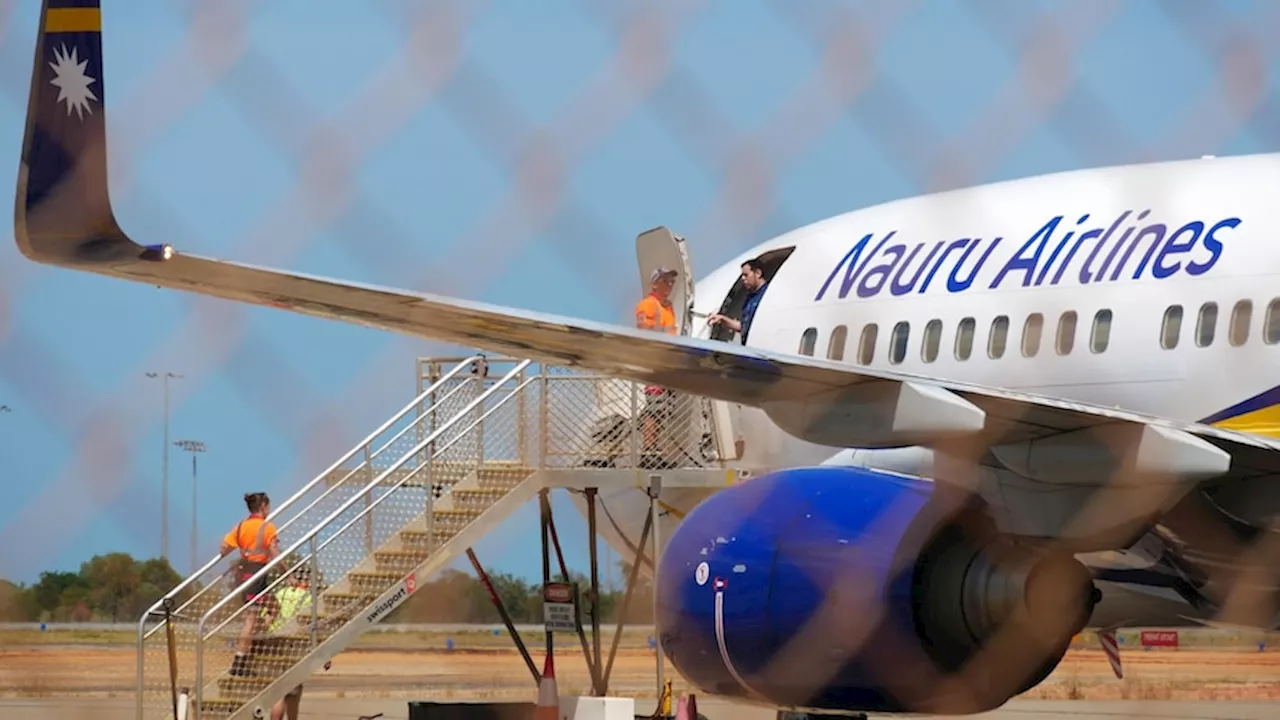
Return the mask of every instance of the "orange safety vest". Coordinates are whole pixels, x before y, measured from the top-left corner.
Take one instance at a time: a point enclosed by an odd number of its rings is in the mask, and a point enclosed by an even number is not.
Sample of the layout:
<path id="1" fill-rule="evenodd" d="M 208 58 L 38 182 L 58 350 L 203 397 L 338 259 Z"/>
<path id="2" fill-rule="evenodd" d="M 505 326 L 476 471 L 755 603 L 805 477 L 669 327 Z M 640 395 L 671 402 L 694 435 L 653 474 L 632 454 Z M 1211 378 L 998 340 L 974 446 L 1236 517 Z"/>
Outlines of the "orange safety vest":
<path id="1" fill-rule="evenodd" d="M 654 294 L 649 294 L 636 305 L 636 324 L 638 328 L 663 332 L 672 335 L 677 334 L 677 326 L 673 308 L 670 303 L 663 304 Z M 658 386 L 649 385 L 644 387 L 643 391 L 645 395 L 656 395 L 664 393 L 664 389 Z"/>
<path id="2" fill-rule="evenodd" d="M 637 328 L 665 332 L 672 335 L 677 334 L 677 326 L 673 308 L 670 303 L 663 303 L 654 295 L 650 294 L 640 301 L 635 308 Z"/>
<path id="3" fill-rule="evenodd" d="M 239 524 L 225 536 L 224 541 L 239 550 L 244 561 L 257 564 L 266 563 L 269 559 L 267 549 L 277 538 L 277 532 L 274 524 L 266 521 L 265 517 L 259 514 L 253 514 Z"/>

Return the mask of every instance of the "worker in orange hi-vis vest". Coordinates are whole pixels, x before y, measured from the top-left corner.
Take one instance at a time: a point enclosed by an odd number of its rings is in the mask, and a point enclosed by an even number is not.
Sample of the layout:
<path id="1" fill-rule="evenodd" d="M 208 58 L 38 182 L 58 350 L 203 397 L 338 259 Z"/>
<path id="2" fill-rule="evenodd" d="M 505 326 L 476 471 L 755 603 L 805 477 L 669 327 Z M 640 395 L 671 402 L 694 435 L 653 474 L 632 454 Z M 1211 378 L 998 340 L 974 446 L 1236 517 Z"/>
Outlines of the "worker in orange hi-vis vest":
<path id="1" fill-rule="evenodd" d="M 671 297 L 678 272 L 667 268 L 657 268 L 650 274 L 651 292 L 637 303 L 635 310 L 636 328 L 656 331 L 674 335 L 679 333 Z M 640 417 L 645 456 L 643 465 L 651 467 L 655 460 L 660 461 L 663 454 L 658 437 L 660 423 L 670 418 L 673 402 L 672 392 L 665 388 L 650 385 L 643 388 L 646 399 L 645 407 Z"/>
<path id="2" fill-rule="evenodd" d="M 220 550 L 222 557 L 238 550 L 239 556 L 234 564 L 234 581 L 237 587 L 252 578 L 280 553 L 275 525 L 266 519 L 270 511 L 270 500 L 265 492 L 247 494 L 243 497 L 250 515 L 227 534 L 223 540 Z M 230 675 L 248 675 L 247 658 L 260 619 L 260 614 L 255 607 L 243 610 L 244 624 L 231 670 Z M 244 590 L 242 601 L 247 605 L 258 603 L 267 586 L 265 574 Z"/>
<path id="3" fill-rule="evenodd" d="M 678 330 L 673 306 L 670 298 L 678 275 L 677 271 L 659 267 L 652 272 L 650 278 L 651 285 L 650 293 L 637 303 L 635 310 L 637 328 L 677 334 Z"/>

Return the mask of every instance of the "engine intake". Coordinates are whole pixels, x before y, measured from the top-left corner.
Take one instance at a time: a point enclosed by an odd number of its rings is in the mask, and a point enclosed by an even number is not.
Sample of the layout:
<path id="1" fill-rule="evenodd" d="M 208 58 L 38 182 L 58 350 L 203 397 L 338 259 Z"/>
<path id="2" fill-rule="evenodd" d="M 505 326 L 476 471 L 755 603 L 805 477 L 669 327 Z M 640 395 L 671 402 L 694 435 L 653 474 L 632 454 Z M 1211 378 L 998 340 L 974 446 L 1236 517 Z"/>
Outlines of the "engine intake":
<path id="1" fill-rule="evenodd" d="M 1013 696 L 1034 687 L 1056 667 L 1075 633 L 1084 627 L 1101 596 L 1088 569 L 1069 555 L 1033 545 L 1015 543 L 986 531 L 975 517 L 946 523 L 919 556 L 915 571 L 914 616 L 923 647 L 941 668 L 954 674 L 973 662 L 985 666 L 988 672 L 1004 676 L 1002 685 L 1014 684 Z M 1040 660 L 1031 666 L 1017 660 L 1016 655 L 1028 655 L 1028 661 Z"/>
<path id="2" fill-rule="evenodd" d="M 933 497 L 934 483 L 865 469 L 829 466 L 780 471 L 722 491 L 702 502 L 678 527 L 659 562 L 656 613 L 665 653 L 683 676 L 703 691 L 796 709 L 965 714 L 990 710 L 1040 681 L 1059 662 L 1073 634 L 1086 623 L 1096 596 L 1088 570 L 1072 558 L 1034 547 L 1013 544 L 986 529 L 979 513 L 944 511 Z"/>

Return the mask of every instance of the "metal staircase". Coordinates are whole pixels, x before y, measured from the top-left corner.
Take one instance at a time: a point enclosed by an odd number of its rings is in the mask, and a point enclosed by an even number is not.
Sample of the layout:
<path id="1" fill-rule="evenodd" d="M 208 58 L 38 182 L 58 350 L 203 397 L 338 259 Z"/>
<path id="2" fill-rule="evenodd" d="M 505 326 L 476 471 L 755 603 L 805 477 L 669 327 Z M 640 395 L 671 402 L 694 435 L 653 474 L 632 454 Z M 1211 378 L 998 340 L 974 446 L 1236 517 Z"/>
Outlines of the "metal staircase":
<path id="1" fill-rule="evenodd" d="M 421 393 L 356 447 L 270 512 L 280 537 L 281 555 L 249 581 L 237 586 L 230 572 L 234 555 L 213 559 L 154 605 L 139 621 L 137 720 L 173 719 L 179 688 L 190 692 L 189 718 L 214 720 L 262 717 L 276 701 L 410 597 L 424 583 L 545 487 L 635 486 L 657 467 L 682 475 L 690 486 L 726 484 L 726 473 L 713 458 L 712 407 L 699 397 L 677 396 L 654 408 L 639 385 L 545 366 L 531 371 L 531 362 L 471 356 L 447 369 L 435 360 Z M 262 577 L 268 582 L 267 597 L 300 591 L 304 608 L 275 628 L 260 604 L 243 604 L 243 591 Z M 245 673 L 231 674 L 235 646 L 242 637 L 252 639 Z"/>

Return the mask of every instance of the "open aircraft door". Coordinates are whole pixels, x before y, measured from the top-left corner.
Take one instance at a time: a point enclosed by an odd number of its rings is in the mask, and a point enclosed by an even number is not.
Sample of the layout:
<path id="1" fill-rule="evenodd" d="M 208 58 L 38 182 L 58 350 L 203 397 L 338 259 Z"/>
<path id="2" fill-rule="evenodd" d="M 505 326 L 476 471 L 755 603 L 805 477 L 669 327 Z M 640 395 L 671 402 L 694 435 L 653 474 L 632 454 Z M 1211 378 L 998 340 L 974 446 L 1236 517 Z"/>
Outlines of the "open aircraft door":
<path id="1" fill-rule="evenodd" d="M 676 269 L 678 275 L 671 298 L 679 334 L 706 337 L 708 329 L 704 322 L 701 328 L 694 328 L 695 278 L 684 239 L 662 225 L 638 235 L 636 242 L 637 259 L 640 276 L 640 290 L 637 301 L 650 292 L 650 275 L 656 268 Z M 681 442 L 689 449 L 692 456 L 704 462 L 711 459 L 732 460 L 741 457 L 735 407 L 728 403 L 698 397 L 702 412 L 678 413 L 699 420 L 690 424 L 688 442 Z M 714 454 L 707 458 L 707 450 Z"/>
<path id="2" fill-rule="evenodd" d="M 640 291 L 637 301 L 650 292 L 650 275 L 655 269 L 663 268 L 676 270 L 678 274 L 671 298 L 679 334 L 688 335 L 692 333 L 692 312 L 694 297 L 694 279 L 684 239 L 673 234 L 668 228 L 660 226 L 638 235 L 636 242 L 637 260 L 640 273 Z"/>

